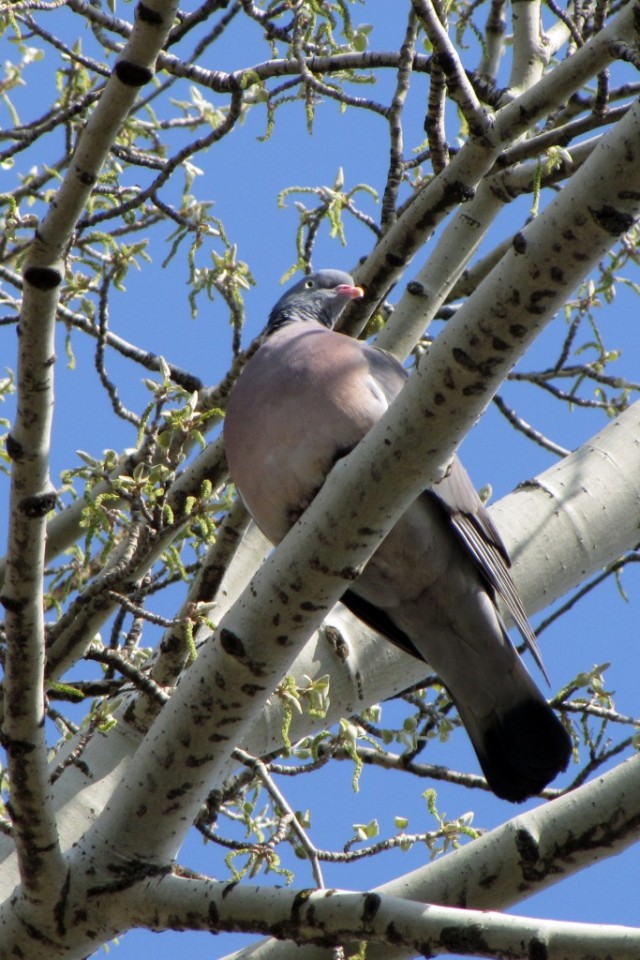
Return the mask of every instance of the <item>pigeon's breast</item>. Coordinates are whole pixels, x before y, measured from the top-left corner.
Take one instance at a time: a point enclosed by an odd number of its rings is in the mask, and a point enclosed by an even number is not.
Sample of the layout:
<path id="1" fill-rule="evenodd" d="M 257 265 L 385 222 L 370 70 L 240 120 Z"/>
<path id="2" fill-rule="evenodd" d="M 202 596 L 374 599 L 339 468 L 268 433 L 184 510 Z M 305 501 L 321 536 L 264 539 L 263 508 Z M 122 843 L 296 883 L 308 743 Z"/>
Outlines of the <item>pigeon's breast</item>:
<path id="1" fill-rule="evenodd" d="M 384 392 L 378 389 L 360 345 L 346 337 L 311 323 L 295 323 L 282 328 L 269 337 L 246 366 L 230 395 L 225 422 L 225 442 L 231 476 L 255 521 L 273 542 L 279 542 L 317 493 L 337 459 L 349 452 L 384 413 L 388 405 Z"/>

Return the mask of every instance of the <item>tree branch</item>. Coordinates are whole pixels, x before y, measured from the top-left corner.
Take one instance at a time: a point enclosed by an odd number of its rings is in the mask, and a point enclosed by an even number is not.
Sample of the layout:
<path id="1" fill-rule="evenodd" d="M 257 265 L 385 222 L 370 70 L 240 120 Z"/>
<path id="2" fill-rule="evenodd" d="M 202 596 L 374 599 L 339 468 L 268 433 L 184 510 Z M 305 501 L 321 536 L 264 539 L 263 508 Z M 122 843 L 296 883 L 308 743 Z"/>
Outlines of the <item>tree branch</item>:
<path id="1" fill-rule="evenodd" d="M 541 10 L 540 0 L 532 0 L 532 2 L 523 3 L 512 8 L 514 54 L 512 60 L 512 70 L 509 84 L 508 93 L 511 97 L 524 90 L 528 90 L 540 79 L 549 57 L 549 50 L 542 37 Z"/>
<path id="2" fill-rule="evenodd" d="M 633 4 L 628 4 L 608 25 L 570 58 L 557 65 L 552 73 L 544 76 L 532 87 L 497 112 L 490 130 L 484 136 L 467 141 L 444 170 L 425 185 L 355 274 L 357 282 L 367 291 L 363 299 L 350 305 L 341 324 L 341 329 L 354 335 L 358 335 L 420 247 L 426 243 L 435 229 L 457 204 L 465 203 L 472 199 L 482 177 L 490 170 L 500 153 L 527 131 L 553 107 L 558 106 L 598 71 L 605 68 L 615 56 L 614 42 L 634 30 Z"/>
<path id="3" fill-rule="evenodd" d="M 355 949 L 354 939 L 387 950 L 390 955 L 439 955 L 452 953 L 482 957 L 518 957 L 543 953 L 548 960 L 620 960 L 636 960 L 640 946 L 640 928 L 609 925 L 533 919 L 484 911 L 414 903 L 389 894 L 271 888 L 227 884 L 199 878 L 167 876 L 138 888 L 127 905 L 135 913 L 135 923 L 158 931 L 174 929 L 177 923 L 183 929 L 254 933 L 268 929 L 281 940 L 295 941 L 301 960 L 312 954 L 301 945 L 312 942 L 341 947 L 348 936 L 351 949 Z M 234 958 L 257 956 L 253 948 L 233 954 Z M 285 956 L 290 944 L 278 945 L 278 956 Z"/>
<path id="4" fill-rule="evenodd" d="M 9 544 L 5 577 L 0 600 L 6 611 L 7 650 L 5 664 L 3 745 L 6 749 L 11 786 L 9 811 L 12 818 L 21 875 L 27 895 L 38 902 L 65 880 L 46 778 L 47 748 L 44 726 L 44 682 L 45 654 L 43 582 L 46 524 L 47 513 L 54 507 L 55 495 L 49 477 L 49 453 L 53 400 L 54 326 L 54 293 L 31 286 L 24 302 L 20 324 L 18 375 L 18 409 L 7 446 L 12 462 Z"/>
<path id="5" fill-rule="evenodd" d="M 457 211 L 442 233 L 424 265 L 407 285 L 404 293 L 378 337 L 377 345 L 403 360 L 410 354 L 456 286 L 466 266 L 498 215 L 508 203 L 531 188 L 540 171 L 538 162 L 530 164 L 522 164 L 514 169 L 496 172 L 482 180 L 474 197 Z M 579 145 L 571 154 L 572 163 L 563 162 L 541 177 L 544 186 L 567 175 L 569 167 L 573 173 L 590 154 L 595 146 L 595 142 L 586 142 Z M 505 255 L 512 246 L 513 240 L 491 255 L 491 268 L 501 259 L 497 254 Z"/>
<path id="6" fill-rule="evenodd" d="M 414 10 L 423 26 L 435 51 L 435 61 L 442 70 L 446 78 L 448 90 L 452 100 L 457 104 L 466 121 L 472 139 L 482 139 L 489 131 L 491 119 L 477 97 L 472 85 L 468 79 L 457 52 L 431 0 L 412 0 Z"/>
<path id="7" fill-rule="evenodd" d="M 596 861 L 619 852 L 635 842 L 640 835 L 640 757 L 636 756 L 595 780 L 565 796 L 516 817 L 481 837 L 426 866 L 374 889 L 371 894 L 400 896 L 430 904 L 464 905 L 472 910 L 503 909 L 566 878 Z M 264 941 L 228 956 L 225 960 L 270 960 L 276 953 L 279 960 L 328 960 L 329 955 L 325 949 Z M 385 943 L 368 945 L 368 960 L 400 960 L 415 955 L 416 948 L 403 945 L 394 946 L 388 939 Z M 562 948 L 569 952 L 557 956 L 586 956 L 580 952 L 580 937 L 575 938 L 563 921 L 560 925 L 570 936 Z M 482 947 L 475 937 L 468 951 L 478 956 Z M 605 941 L 597 942 L 597 925 L 592 949 L 601 950 Z M 457 953 L 466 951 L 463 942 L 449 947 Z M 513 951 L 516 956 L 526 954 L 527 949 L 521 946 Z M 479 955 L 501 956 L 496 946 L 492 953 Z M 557 941 L 546 946 L 553 951 L 558 945 Z M 532 920 L 534 927 L 546 921 Z"/>

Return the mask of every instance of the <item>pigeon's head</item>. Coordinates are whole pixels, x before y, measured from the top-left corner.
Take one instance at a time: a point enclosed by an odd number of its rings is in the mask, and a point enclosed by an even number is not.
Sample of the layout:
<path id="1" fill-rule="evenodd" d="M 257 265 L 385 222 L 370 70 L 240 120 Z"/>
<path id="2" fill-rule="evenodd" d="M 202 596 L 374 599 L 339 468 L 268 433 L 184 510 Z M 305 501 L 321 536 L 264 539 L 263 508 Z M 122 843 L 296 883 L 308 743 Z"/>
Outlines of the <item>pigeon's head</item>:
<path id="1" fill-rule="evenodd" d="M 299 321 L 315 321 L 331 329 L 349 301 L 363 296 L 364 292 L 360 287 L 354 285 L 353 278 L 348 274 L 338 270 L 326 269 L 306 276 L 285 293 L 272 309 L 267 326 L 267 334 L 287 323 Z"/>

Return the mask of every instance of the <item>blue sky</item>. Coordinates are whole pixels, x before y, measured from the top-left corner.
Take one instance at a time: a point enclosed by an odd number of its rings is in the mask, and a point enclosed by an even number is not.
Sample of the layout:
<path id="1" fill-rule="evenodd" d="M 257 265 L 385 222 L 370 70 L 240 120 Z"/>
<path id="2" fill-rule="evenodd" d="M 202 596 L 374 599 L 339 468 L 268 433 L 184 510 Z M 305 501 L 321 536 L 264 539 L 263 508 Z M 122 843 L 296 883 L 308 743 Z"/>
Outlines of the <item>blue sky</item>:
<path id="1" fill-rule="evenodd" d="M 270 307 L 282 292 L 278 281 L 294 261 L 295 197 L 281 210 L 276 195 L 287 186 L 331 185 L 342 167 L 347 188 L 365 180 L 381 191 L 387 164 L 384 121 L 360 111 L 343 113 L 331 101 L 319 108 L 313 134 L 309 137 L 299 104 L 282 108 L 272 138 L 262 145 L 257 141 L 266 128 L 263 109 L 250 111 L 244 123 L 206 155 L 194 159 L 203 172 L 193 187 L 200 199 L 211 200 L 232 241 L 238 243 L 238 256 L 249 263 L 258 285 L 246 295 L 248 321 L 244 336 L 245 346 L 264 324 Z M 128 274 L 125 291 L 113 294 L 110 328 L 124 338 L 162 355 L 213 385 L 226 371 L 230 357 L 231 333 L 223 300 L 201 301 L 197 319 L 189 317 L 186 267 L 176 260 L 163 270 L 161 240 L 171 232 L 169 226 L 155 233 L 150 250 L 154 262 Z M 631 568 L 623 577 L 629 601 L 623 603 L 613 582 L 608 582 L 541 637 L 541 647 L 555 690 L 580 670 L 611 660 L 607 682 L 622 713 L 637 714 L 638 625 L 640 597 L 640 570 Z M 56 484 L 61 470 L 77 464 L 78 448 L 97 456 L 104 449 L 135 445 L 135 431 L 114 420 L 108 399 L 99 388 L 93 362 L 93 343 L 75 333 L 71 336 L 77 366 L 71 371 L 65 360 L 64 331 L 59 328 L 52 471 Z M 406 776 L 365 769 L 359 795 L 351 789 L 352 768 L 346 764 L 321 773 L 312 790 L 323 798 L 312 818 L 311 838 L 319 846 L 331 847 L 355 824 L 378 818 L 383 836 L 393 833 L 393 815 L 407 815 L 410 830 L 431 829 L 421 791 L 431 784 L 412 784 Z M 577 920 L 632 924 L 637 922 L 635 887 L 640 863 L 640 850 L 634 848 L 613 861 L 606 862 L 515 908 L 515 912 Z M 477 486 L 491 483 L 496 498 L 553 463 L 553 457 L 516 434 L 492 408 L 467 438 L 461 455 Z M 604 424 L 603 414 L 559 411 L 558 404 L 529 387 L 506 386 L 505 395 L 525 418 L 569 449 L 578 445 Z M 191 960 L 223 956 L 247 938 L 181 934 L 155 936 L 139 931 L 126 935 L 112 955 L 122 960 L 171 957 L 188 950 Z M 616 369 L 637 381 L 640 358 L 636 300 L 622 288 L 613 307 L 601 316 L 605 338 L 623 352 Z M 426 862 L 424 849 L 393 853 L 346 868 L 325 866 L 327 884 L 355 888 L 369 887 Z M 439 809 L 452 818 L 474 808 L 476 827 L 491 828 L 519 810 L 491 796 L 438 785 Z M 372 247 L 372 235 L 353 219 L 347 222 L 347 248 L 322 232 L 316 250 L 315 265 L 349 269 Z M 206 53 L 201 66 L 228 69 L 266 59 L 255 30 L 232 36 Z M 389 0 L 374 0 L 353 9 L 354 20 L 377 24 L 372 48 L 393 48 L 405 27 Z M 113 354 L 107 364 L 126 404 L 139 410 L 148 397 L 140 382 L 146 373 Z M 25 121 L 41 114 L 46 107 L 32 93 L 51 81 L 53 61 L 49 55 L 30 69 L 34 84 L 17 92 L 15 99 Z M 477 765 L 463 732 L 458 731 L 452 741 L 433 750 L 433 761 L 476 771 Z M 520 366 L 525 370 L 548 364 L 564 334 L 564 318 L 558 317 Z M 185 846 L 180 862 L 220 876 L 218 851 L 192 836 Z M 407 116 L 408 141 L 419 141 L 427 79 L 418 81 Z M 15 328 L 0 327 L 0 366 L 15 366 Z M 285 784 L 293 807 L 311 806 L 306 779 Z M 504 212 L 500 229 L 505 233 L 519 226 L 527 210 L 515 205 Z M 64 9 L 45 21 L 76 37 L 76 19 Z M 5 37 L 0 43 L 2 60 L 17 58 Z M 15 174 L 0 171 L 0 190 L 11 188 Z M 359 94 L 384 100 L 385 90 L 363 87 Z M 47 159 L 57 158 L 60 148 L 53 134 L 47 148 Z M 310 874 L 301 867 L 299 885 L 310 885 Z M 0 476 L 0 496 L 6 501 L 8 482 Z M 373 201 L 361 200 L 370 215 L 378 215 Z M 209 263 L 206 244 L 198 256 L 201 264 Z M 128 19 L 132 9 L 126 4 L 117 14 Z M 89 49 L 93 38 L 83 30 L 82 42 Z M 171 94 L 187 99 L 185 86 Z M 392 73 L 383 82 L 388 96 Z M 0 515 L 0 537 L 6 538 Z"/>

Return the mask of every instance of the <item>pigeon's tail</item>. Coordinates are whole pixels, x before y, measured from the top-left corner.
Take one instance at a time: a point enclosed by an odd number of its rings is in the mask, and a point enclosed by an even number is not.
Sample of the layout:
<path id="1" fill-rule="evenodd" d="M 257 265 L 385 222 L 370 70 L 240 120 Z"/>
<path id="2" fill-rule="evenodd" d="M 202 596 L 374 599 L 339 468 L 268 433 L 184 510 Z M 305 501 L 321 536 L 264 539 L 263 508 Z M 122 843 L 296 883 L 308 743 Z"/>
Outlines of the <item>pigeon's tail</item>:
<path id="1" fill-rule="evenodd" d="M 456 703 L 461 718 L 469 735 L 490 788 L 498 797 L 513 802 L 521 802 L 538 793 L 561 772 L 566 769 L 571 753 L 571 741 L 567 731 L 541 694 L 535 688 L 531 693 L 508 707 L 498 708 L 489 715 L 478 718 L 461 702 Z"/>
<path id="2" fill-rule="evenodd" d="M 403 611 L 410 616 L 402 624 L 396 610 L 393 617 L 351 589 L 341 598 L 353 613 L 407 652 L 427 661 L 446 686 L 469 736 L 491 790 L 498 796 L 512 802 L 521 802 L 538 793 L 567 767 L 573 748 L 569 734 L 528 673 L 524 664 L 502 630 L 497 614 L 485 622 L 476 616 L 475 630 L 489 629 L 490 633 L 476 649 L 470 644 L 461 644 L 454 631 L 414 630 L 404 628 L 411 623 L 411 605 Z M 413 617 L 421 624 L 426 618 L 419 605 Z"/>
<path id="3" fill-rule="evenodd" d="M 491 790 L 498 796 L 512 802 L 521 802 L 538 793 L 568 766 L 572 748 L 569 734 L 531 678 L 520 658 L 505 636 L 500 638 L 501 627 L 496 614 L 494 643 L 480 647 L 480 657 L 474 657 L 472 647 L 457 645 L 455 634 L 445 632 L 441 638 L 434 632 L 411 631 L 417 638 L 415 644 L 399 624 L 383 610 L 351 590 L 341 600 L 353 613 L 407 652 L 428 662 L 440 676 L 457 708 L 471 741 Z M 416 618 L 420 623 L 425 619 L 419 610 Z"/>

